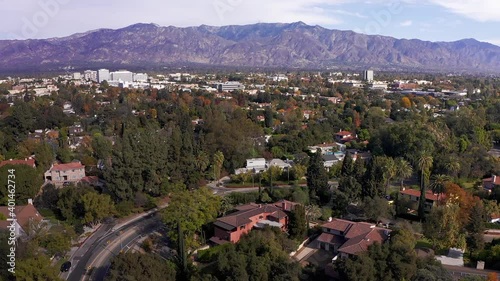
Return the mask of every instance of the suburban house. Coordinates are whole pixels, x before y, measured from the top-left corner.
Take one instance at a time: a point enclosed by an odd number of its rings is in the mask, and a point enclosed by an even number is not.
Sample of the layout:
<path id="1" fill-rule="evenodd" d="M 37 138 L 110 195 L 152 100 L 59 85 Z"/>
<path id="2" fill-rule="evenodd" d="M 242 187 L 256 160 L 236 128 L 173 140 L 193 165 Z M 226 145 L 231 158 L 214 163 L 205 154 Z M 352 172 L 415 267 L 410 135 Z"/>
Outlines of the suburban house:
<path id="1" fill-rule="evenodd" d="M 500 177 L 493 175 L 493 176 L 489 178 L 483 179 L 483 188 L 488 191 L 490 192 L 493 191 L 494 187 L 496 186 L 500 186 Z"/>
<path id="2" fill-rule="evenodd" d="M 351 132 L 345 131 L 339 131 L 339 132 L 335 134 L 335 141 L 343 144 L 357 139 L 357 135 Z"/>
<path id="3" fill-rule="evenodd" d="M 242 235 L 249 233 L 254 228 L 262 228 L 266 226 L 278 227 L 283 231 L 287 231 L 288 221 L 288 216 L 284 211 L 292 210 L 296 204 L 289 201 L 283 200 L 273 204 L 258 204 L 252 203 L 235 207 L 235 212 L 234 212 L 220 218 L 218 218 L 214 224 L 214 236 L 210 240 L 213 244 L 218 245 L 230 242 L 235 243 L 239 241 Z"/>
<path id="4" fill-rule="evenodd" d="M 83 133 L 83 128 L 80 123 L 76 123 L 72 126 L 68 127 L 68 132 L 69 136 L 76 136 Z"/>
<path id="5" fill-rule="evenodd" d="M 321 149 L 321 153 L 324 155 L 331 155 L 338 151 L 344 151 L 345 149 L 345 145 L 338 143 L 322 143 L 324 144 L 320 144 L 313 146 L 309 146 L 308 148 L 311 153 L 317 153 L 318 150 Z"/>
<path id="6" fill-rule="evenodd" d="M 46 182 L 49 182 L 59 187 L 65 184 L 72 183 L 76 183 L 82 180 L 85 176 L 85 166 L 79 162 L 73 162 L 65 164 L 53 164 L 49 170 L 45 172 L 44 177 Z"/>
<path id="7" fill-rule="evenodd" d="M 26 235 L 29 227 L 30 223 L 41 223 L 44 219 L 33 205 L 33 202 L 30 198 L 27 205 L 21 206 L 16 206 L 14 212 L 16 218 L 14 231 L 16 235 L 16 238 Z M 6 219 L 10 219 L 10 212 L 8 206 L 0 206 L 0 212 Z M 0 220 L 0 229 L 7 230 L 11 223 L 10 221 L 4 220 Z"/>
<path id="8" fill-rule="evenodd" d="M 340 157 L 336 155 L 323 155 L 322 157 L 324 162 L 324 166 L 328 172 L 330 168 L 336 164 L 342 161 L 344 157 Z"/>
<path id="9" fill-rule="evenodd" d="M 12 159 L 1 161 L 0 163 L 0 167 L 2 167 L 6 165 L 25 165 L 29 166 L 33 168 L 36 168 L 35 159 L 32 157 L 28 157 L 30 158 L 26 158 L 23 160 Z"/>
<path id="10" fill-rule="evenodd" d="M 332 219 L 331 221 L 324 224 L 322 226 L 323 233 L 315 240 L 318 242 L 317 247 L 332 252 L 341 258 L 345 258 L 357 255 L 367 250 L 369 246 L 377 242 L 380 243 L 384 243 L 390 236 L 391 230 L 383 228 L 377 227 L 373 224 L 362 222 L 355 222 L 339 219 Z"/>
<path id="11" fill-rule="evenodd" d="M 284 161 L 280 159 L 273 159 L 269 161 L 265 161 L 267 160 L 263 158 L 254 158 L 252 159 L 247 159 L 246 161 L 247 163 L 245 168 L 240 168 L 235 170 L 236 175 L 249 172 L 256 173 L 267 171 L 268 168 L 272 166 L 278 167 L 282 169 L 287 169 L 291 168 L 292 164 L 291 166 L 292 161 Z"/>
<path id="12" fill-rule="evenodd" d="M 368 160 L 372 158 L 372 156 L 370 152 L 365 152 L 359 151 L 355 149 L 348 149 L 347 152 L 352 157 L 353 161 L 356 161 L 358 159 Z"/>
<path id="13" fill-rule="evenodd" d="M 287 169 L 291 168 L 291 165 L 288 163 L 280 159 L 272 159 L 272 160 L 268 162 L 267 167 L 268 165 L 268 168 L 272 166 L 278 167 L 282 169 Z"/>
<path id="14" fill-rule="evenodd" d="M 425 195 L 426 199 L 425 204 L 425 210 L 426 212 L 430 212 L 433 207 L 434 206 L 438 204 L 436 203 L 440 200 L 439 199 L 443 199 L 445 197 L 444 193 L 440 198 L 438 194 L 434 194 L 431 190 L 427 190 Z M 406 198 L 414 202 L 419 202 L 420 198 L 420 190 L 410 189 L 405 189 L 401 191 L 400 192 L 400 196 L 401 194 L 402 198 Z"/>
<path id="15" fill-rule="evenodd" d="M 256 171 L 258 174 L 258 172 L 266 170 L 266 160 L 263 158 L 255 158 L 251 159 L 247 159 L 246 162 L 246 169 Z"/>

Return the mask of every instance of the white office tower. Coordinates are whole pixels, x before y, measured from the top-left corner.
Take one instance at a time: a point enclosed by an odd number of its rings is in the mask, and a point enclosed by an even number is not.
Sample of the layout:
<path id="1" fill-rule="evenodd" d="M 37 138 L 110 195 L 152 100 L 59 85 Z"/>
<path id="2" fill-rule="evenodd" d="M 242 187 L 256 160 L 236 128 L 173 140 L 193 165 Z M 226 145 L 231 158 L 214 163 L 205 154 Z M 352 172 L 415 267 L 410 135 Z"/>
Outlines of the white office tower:
<path id="1" fill-rule="evenodd" d="M 81 74 L 82 73 L 76 72 L 74 73 L 73 74 L 73 80 L 80 80 L 81 78 Z"/>
<path id="2" fill-rule="evenodd" d="M 144 73 L 134 73 L 134 74 L 133 78 L 134 82 L 147 82 L 148 80 L 148 75 Z"/>
<path id="3" fill-rule="evenodd" d="M 111 72 L 110 75 L 112 77 L 110 77 L 112 81 L 132 82 L 133 82 L 133 73 L 129 71 L 125 70 L 118 70 L 120 71 Z"/>
<path id="4" fill-rule="evenodd" d="M 97 78 L 97 71 L 87 70 L 85 71 L 84 72 L 84 79 L 87 81 L 98 81 Z"/>
<path id="5" fill-rule="evenodd" d="M 110 73 L 108 69 L 99 69 L 97 73 L 97 79 L 99 83 L 102 83 L 104 81 L 110 81 Z"/>
<path id="6" fill-rule="evenodd" d="M 372 82 L 374 79 L 374 71 L 372 70 L 366 70 L 365 72 L 364 70 L 363 76 L 363 80 L 367 81 L 368 82 Z"/>

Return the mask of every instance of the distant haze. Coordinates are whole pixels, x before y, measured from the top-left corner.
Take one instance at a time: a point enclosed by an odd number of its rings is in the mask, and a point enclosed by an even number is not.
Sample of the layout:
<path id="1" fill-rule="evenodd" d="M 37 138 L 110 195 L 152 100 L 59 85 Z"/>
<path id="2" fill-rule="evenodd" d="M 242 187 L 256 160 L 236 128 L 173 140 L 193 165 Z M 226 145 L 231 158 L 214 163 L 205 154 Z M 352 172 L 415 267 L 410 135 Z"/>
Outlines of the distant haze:
<path id="1" fill-rule="evenodd" d="M 79 68 L 118 67 L 140 67 L 145 68 L 182 65 L 241 67 L 318 68 L 345 67 L 358 68 L 373 68 L 383 70 L 397 70 L 491 72 L 500 73 L 500 47 L 470 39 L 447 43 L 443 42 L 435 43 L 427 41 L 399 39 L 374 35 L 364 35 L 349 31 L 330 30 L 319 26 L 311 26 L 301 22 L 288 24 L 276 23 L 218 27 L 204 26 L 184 28 L 172 27 L 163 27 L 151 24 L 137 24 L 116 30 L 104 29 L 63 38 L 43 40 L 8 40 L 0 41 L 0 72 L 31 70 L 35 71 L 56 70 L 68 66 Z"/>
<path id="2" fill-rule="evenodd" d="M 80 32 L 102 28 L 119 28 L 139 22 L 156 23 L 165 26 L 177 26 L 181 27 L 196 26 L 204 24 L 217 26 L 249 24 L 260 22 L 293 22 L 302 21 L 310 25 L 320 25 L 331 29 L 351 30 L 364 34 L 392 36 L 398 38 L 414 38 L 433 41 L 454 41 L 465 38 L 472 38 L 500 45 L 500 34 L 498 27 L 500 20 L 500 1 L 492 0 L 359 0 L 208 0 L 173 1 L 169 0 L 149 0 L 140 2 L 128 0 L 89 0 L 85 1 L 67 0 L 1 0 L 3 14 L 0 18 L 0 39 L 24 39 L 61 37 Z"/>

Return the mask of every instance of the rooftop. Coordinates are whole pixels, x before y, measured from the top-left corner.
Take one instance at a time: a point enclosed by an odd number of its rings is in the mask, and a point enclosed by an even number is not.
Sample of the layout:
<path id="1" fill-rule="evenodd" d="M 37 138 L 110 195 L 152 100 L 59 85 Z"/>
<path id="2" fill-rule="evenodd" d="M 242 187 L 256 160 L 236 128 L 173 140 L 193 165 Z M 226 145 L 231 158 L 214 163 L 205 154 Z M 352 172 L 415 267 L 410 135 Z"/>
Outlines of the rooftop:
<path id="1" fill-rule="evenodd" d="M 51 168 L 50 170 L 53 171 L 62 171 L 78 169 L 84 168 L 85 166 L 80 163 L 82 162 L 70 162 L 72 163 L 60 164 L 54 164 Z"/>
<path id="2" fill-rule="evenodd" d="M 231 230 L 235 228 L 240 226 L 245 225 L 251 222 L 251 218 L 259 215 L 265 213 L 269 214 L 274 217 L 279 219 L 287 216 L 284 212 L 277 207 L 273 205 L 265 204 L 267 205 L 260 205 L 253 203 L 249 204 L 236 207 L 237 211 L 226 216 L 217 219 L 217 220 L 214 224 L 217 226 L 227 230 Z"/>
<path id="3" fill-rule="evenodd" d="M 317 241 L 339 245 L 338 251 L 353 255 L 363 251 L 366 251 L 368 247 L 375 242 L 382 243 L 389 237 L 390 230 L 383 228 L 379 228 L 372 224 L 364 222 L 355 222 L 339 219 L 334 219 L 330 222 L 323 224 L 323 227 L 332 230 L 339 232 L 342 235 L 337 235 L 330 233 L 325 233 L 321 234 Z"/>
<path id="4" fill-rule="evenodd" d="M 27 226 L 30 219 L 34 219 L 38 221 L 44 220 L 43 219 L 43 218 L 32 204 L 27 204 L 29 205 L 20 206 L 16 206 L 14 212 L 16 216 L 17 221 L 21 227 L 23 227 Z M 0 206 L 0 213 L 2 213 L 5 217 L 9 218 L 10 216 L 10 212 L 7 206 Z"/>
<path id="5" fill-rule="evenodd" d="M 19 160 L 15 159 L 5 160 L 0 162 L 0 167 L 7 165 L 27 165 L 31 167 L 35 167 L 35 159 L 34 159 L 30 157 L 23 160 Z"/>
<path id="6" fill-rule="evenodd" d="M 399 193 L 411 196 L 416 196 L 414 197 L 420 198 L 421 193 L 419 190 L 411 189 L 407 189 L 402 191 Z M 433 193 L 431 190 L 427 190 L 425 195 L 426 199 L 426 200 L 437 201 L 438 201 L 439 197 L 438 195 Z"/>

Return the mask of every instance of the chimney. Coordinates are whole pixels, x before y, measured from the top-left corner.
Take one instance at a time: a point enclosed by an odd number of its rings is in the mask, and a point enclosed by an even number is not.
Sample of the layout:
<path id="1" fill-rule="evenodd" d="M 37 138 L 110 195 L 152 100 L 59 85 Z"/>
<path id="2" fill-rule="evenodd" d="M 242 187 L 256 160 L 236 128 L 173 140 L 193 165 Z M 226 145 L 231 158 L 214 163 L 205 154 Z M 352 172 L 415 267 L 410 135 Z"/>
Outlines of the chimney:
<path id="1" fill-rule="evenodd" d="M 496 175 L 493 175 L 493 184 L 495 184 L 496 180 Z"/>
<path id="2" fill-rule="evenodd" d="M 286 209 L 286 203 L 284 200 L 282 203 L 282 208 L 284 212 Z"/>
<path id="3" fill-rule="evenodd" d="M 31 199 L 28 199 L 28 205 L 33 205 L 33 199 L 29 198 Z"/>

